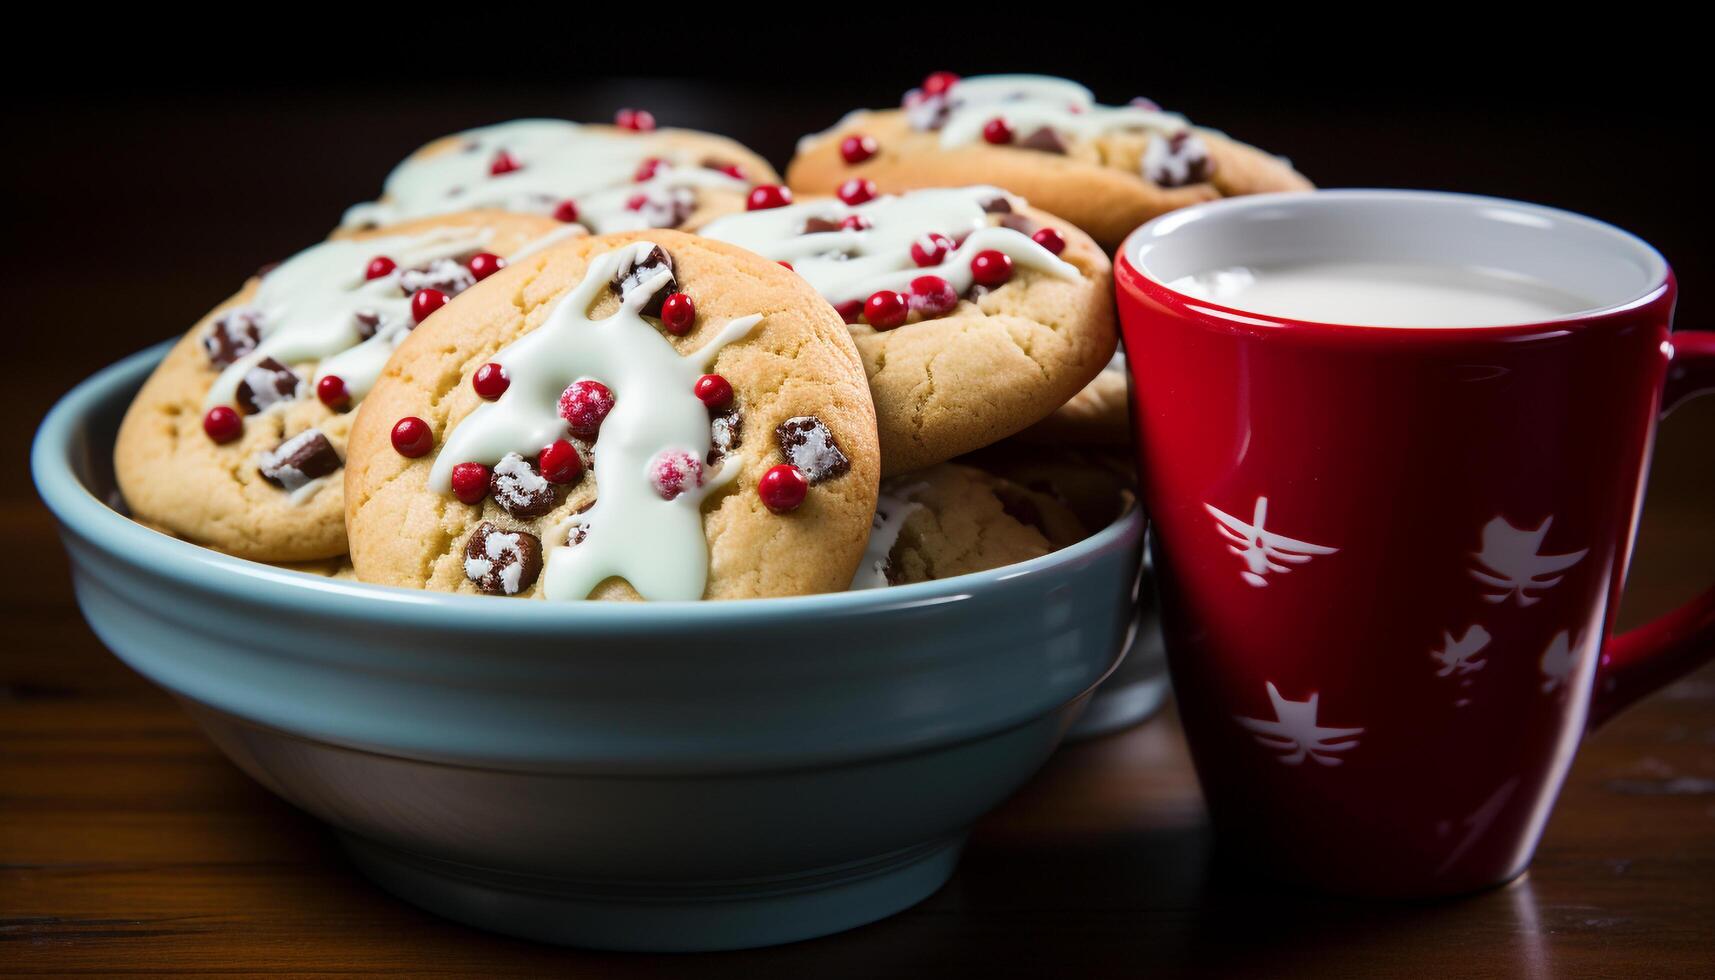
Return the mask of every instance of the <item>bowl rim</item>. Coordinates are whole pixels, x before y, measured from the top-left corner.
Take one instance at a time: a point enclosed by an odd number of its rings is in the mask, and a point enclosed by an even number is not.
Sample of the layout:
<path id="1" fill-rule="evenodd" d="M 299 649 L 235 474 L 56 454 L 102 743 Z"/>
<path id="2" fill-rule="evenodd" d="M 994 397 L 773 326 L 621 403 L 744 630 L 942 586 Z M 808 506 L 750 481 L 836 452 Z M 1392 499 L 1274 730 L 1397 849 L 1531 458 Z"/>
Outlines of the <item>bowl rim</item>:
<path id="1" fill-rule="evenodd" d="M 150 529 L 117 512 L 93 494 L 74 472 L 72 460 L 88 418 L 116 398 L 116 391 L 151 370 L 175 340 L 169 339 L 124 357 L 80 382 L 56 402 L 39 425 L 31 447 L 31 471 L 38 493 L 66 533 L 78 535 L 97 549 L 152 566 L 163 578 L 191 584 L 196 589 L 272 606 L 312 609 L 319 616 L 359 619 L 385 619 L 408 614 L 417 626 L 535 631 L 556 626 L 615 631 L 716 627 L 762 618 L 846 615 L 927 607 L 969 598 L 972 593 L 1015 580 L 1047 576 L 1141 535 L 1147 522 L 1140 505 L 1134 504 L 1107 526 L 1069 546 L 1023 562 L 939 580 L 875 589 L 780 597 L 635 603 L 591 601 L 502 603 L 493 598 L 332 579 L 227 555 Z"/>

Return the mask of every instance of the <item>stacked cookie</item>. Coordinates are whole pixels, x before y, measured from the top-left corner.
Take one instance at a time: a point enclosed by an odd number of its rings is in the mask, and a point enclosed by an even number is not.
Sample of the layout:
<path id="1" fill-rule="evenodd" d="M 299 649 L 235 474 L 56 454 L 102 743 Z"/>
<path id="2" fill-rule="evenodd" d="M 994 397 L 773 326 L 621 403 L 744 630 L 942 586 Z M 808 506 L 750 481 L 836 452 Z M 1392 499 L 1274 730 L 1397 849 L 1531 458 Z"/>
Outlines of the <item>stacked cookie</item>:
<path id="1" fill-rule="evenodd" d="M 137 520 L 237 556 L 397 586 L 517 597 L 682 600 L 788 595 L 924 581 L 1030 559 L 1077 540 L 1117 515 L 1129 485 L 1124 365 L 1117 361 L 1110 260 L 1116 174 L 1089 175 L 1134 153 L 1132 213 L 1218 194 L 1302 181 L 1282 164 L 1148 107 L 1100 108 L 1071 83 L 1008 76 L 959 82 L 937 73 L 896 113 L 853 114 L 832 133 L 806 139 L 785 187 L 758 156 L 721 136 L 656 129 L 647 113 L 623 110 L 612 128 L 525 119 L 431 142 L 393 170 L 378 201 L 353 207 L 332 237 L 262 274 L 197 324 L 165 358 L 124 419 L 115 453 L 119 484 Z M 962 134 L 984 112 L 1026 138 L 968 146 Z M 1183 164 L 1189 142 L 1209 156 L 1163 192 L 1162 153 Z M 1032 205 L 1039 192 L 1075 215 L 1070 221 Z"/>

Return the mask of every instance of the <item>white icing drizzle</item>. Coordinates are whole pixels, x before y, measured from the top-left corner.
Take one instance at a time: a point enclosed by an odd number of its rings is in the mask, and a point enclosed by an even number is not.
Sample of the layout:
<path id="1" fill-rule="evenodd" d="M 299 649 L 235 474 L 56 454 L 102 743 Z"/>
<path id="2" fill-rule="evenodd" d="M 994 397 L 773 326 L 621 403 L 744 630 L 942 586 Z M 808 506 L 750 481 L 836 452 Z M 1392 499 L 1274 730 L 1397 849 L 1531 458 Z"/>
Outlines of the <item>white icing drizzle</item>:
<path id="1" fill-rule="evenodd" d="M 581 284 L 559 300 L 542 325 L 496 353 L 492 360 L 504 366 L 512 382 L 500 399 L 480 405 L 446 436 L 429 475 L 429 488 L 449 493 L 452 467 L 463 462 L 495 463 L 510 452 L 531 455 L 568 432 L 556 409 L 559 396 L 571 381 L 595 378 L 614 391 L 615 405 L 603 422 L 595 451 L 598 498 L 591 509 L 566 521 L 550 536 L 558 540 L 577 527 L 584 532 L 578 545 L 557 545 L 546 555 L 542 594 L 551 600 L 582 600 L 606 578 L 620 577 L 648 600 L 700 600 L 708 577 L 708 548 L 702 527 L 701 502 L 736 476 L 737 466 L 721 466 L 707 480 L 666 501 L 650 482 L 649 465 L 662 452 L 684 452 L 701 459 L 710 445 L 709 411 L 693 393 L 694 384 L 723 347 L 748 335 L 763 318 L 758 314 L 730 321 L 700 350 L 681 356 L 658 328 L 638 313 L 671 274 L 666 268 L 627 293 L 619 310 L 603 320 L 590 320 L 589 311 L 616 275 L 657 246 L 644 240 L 594 258 Z"/>
<path id="2" fill-rule="evenodd" d="M 727 241 L 775 260 L 792 262 L 794 269 L 833 304 L 865 299 L 881 289 L 908 292 L 911 280 L 924 275 L 940 275 L 962 297 L 974 283 L 969 260 L 980 251 L 994 249 L 1011 256 L 1016 266 L 1068 280 L 1079 279 L 1079 271 L 1017 230 L 991 225 L 982 204 L 997 197 L 1018 200 L 995 187 L 971 187 L 919 190 L 896 196 L 883 196 L 853 207 L 832 199 L 731 215 L 705 225 L 702 236 Z M 969 233 L 964 242 L 933 267 L 919 267 L 913 260 L 910 247 L 933 232 L 955 239 Z M 805 222 L 813 217 L 837 222 L 850 215 L 862 215 L 870 227 L 804 234 Z"/>
<path id="3" fill-rule="evenodd" d="M 398 165 L 384 181 L 384 200 L 353 206 L 343 218 L 345 227 L 385 224 L 442 213 L 483 208 L 549 214 L 565 199 L 575 202 L 580 222 L 600 234 L 677 224 L 663 219 L 672 215 L 669 200 L 705 187 L 745 191 L 749 182 L 706 167 L 689 151 L 643 135 L 609 133 L 562 120 L 522 119 L 466 131 L 454 137 L 462 145 L 424 158 L 409 158 Z M 489 172 L 494 160 L 503 151 L 519 164 L 518 169 L 497 176 Z M 634 181 L 639 167 L 651 157 L 665 161 L 648 181 Z M 627 207 L 637 194 L 645 195 L 646 205 L 638 210 Z"/>
<path id="4" fill-rule="evenodd" d="M 919 483 L 908 486 L 884 489 L 879 496 L 870 534 L 863 558 L 849 588 L 855 590 L 888 587 L 887 568 L 890 555 L 907 520 L 914 513 L 923 509 L 923 505 L 910 499 L 917 492 L 924 488 L 926 484 Z"/>
<path id="5" fill-rule="evenodd" d="M 1114 107 L 1096 104 L 1093 94 L 1082 85 L 1063 79 L 1039 75 L 1006 74 L 965 78 L 953 84 L 945 94 L 945 117 L 940 129 L 940 144 L 948 149 L 982 140 L 983 127 L 993 118 L 1003 118 L 1020 139 L 1045 126 L 1061 134 L 1087 139 L 1115 131 L 1140 130 L 1170 134 L 1190 128 L 1184 116 L 1136 105 Z"/>

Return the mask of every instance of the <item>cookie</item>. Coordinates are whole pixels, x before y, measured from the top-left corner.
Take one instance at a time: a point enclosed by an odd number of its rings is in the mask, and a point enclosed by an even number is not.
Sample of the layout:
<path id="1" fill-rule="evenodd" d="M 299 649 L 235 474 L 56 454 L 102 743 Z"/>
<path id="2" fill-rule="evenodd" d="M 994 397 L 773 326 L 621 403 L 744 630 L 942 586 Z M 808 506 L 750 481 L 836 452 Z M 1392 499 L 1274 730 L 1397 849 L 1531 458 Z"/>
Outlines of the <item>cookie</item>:
<path id="1" fill-rule="evenodd" d="M 540 216 L 479 212 L 428 219 L 311 247 L 250 281 L 240 292 L 207 315 L 169 352 L 133 400 L 118 433 L 114 461 L 119 485 L 136 518 L 175 536 L 241 557 L 270 562 L 312 561 L 342 555 L 346 548 L 341 470 L 354 406 L 366 395 L 393 349 L 435 305 L 471 286 L 525 248 L 578 231 Z"/>
<path id="2" fill-rule="evenodd" d="M 1092 381 L 1048 417 L 1019 433 L 1018 439 L 1041 445 L 1119 448 L 1129 447 L 1132 442 L 1129 395 L 1129 381 L 1124 353 L 1120 350 Z"/>
<path id="3" fill-rule="evenodd" d="M 869 377 L 880 428 L 884 475 L 918 470 L 996 441 L 1048 416 L 1092 380 L 1117 347 L 1109 260 L 1097 245 L 1073 226 L 993 187 L 927 189 L 896 196 L 875 196 L 873 187 L 843 188 L 841 199 L 823 199 L 734 215 L 713 222 L 701 232 L 789 264 L 827 299 L 847 321 Z"/>
<path id="4" fill-rule="evenodd" d="M 858 564 L 875 505 L 880 466 L 874 415 L 860 360 L 840 319 L 799 276 L 736 247 L 664 229 L 575 240 L 513 265 L 437 314 L 402 345 L 359 415 L 351 437 L 345 492 L 354 568 L 363 581 L 444 591 L 564 600 L 611 599 L 685 600 L 787 595 L 844 589 Z"/>
<path id="5" fill-rule="evenodd" d="M 1121 108 L 1098 105 L 1085 87 L 1063 79 L 1028 75 L 994 75 L 964 79 L 938 71 L 909 93 L 900 109 L 853 112 L 827 132 L 804 137 L 787 171 L 789 186 L 803 193 L 830 193 L 852 178 L 870 179 L 882 192 L 977 183 L 999 185 L 1076 224 L 1111 251 L 1138 225 L 1163 213 L 1215 198 L 1274 191 L 1309 190 L 1313 186 L 1284 160 L 1190 123 L 1141 99 Z"/>
<path id="6" fill-rule="evenodd" d="M 1085 528 L 1093 531 L 1107 526 L 1137 499 L 1137 475 L 1135 458 L 1130 448 L 1051 446 L 1028 444 L 1019 436 L 960 458 L 959 463 L 979 468 L 1031 491 L 1045 495 L 1070 510 Z"/>
<path id="7" fill-rule="evenodd" d="M 714 216 L 742 209 L 753 184 L 779 184 L 779 177 L 766 161 L 731 139 L 688 130 L 640 128 L 635 115 L 624 117 L 633 127 L 583 125 L 562 120 L 526 119 L 471 130 L 430 142 L 399 164 L 385 180 L 383 197 L 378 202 L 356 205 L 345 214 L 341 233 L 443 213 L 480 208 L 540 214 L 603 233 L 660 227 L 695 229 Z"/>
<path id="8" fill-rule="evenodd" d="M 863 589 L 940 579 L 1002 566 L 1039 557 L 1083 538 L 1087 531 L 1071 511 L 1053 498 L 972 467 L 948 463 L 887 479 L 882 486 L 864 558 L 849 587 Z"/>

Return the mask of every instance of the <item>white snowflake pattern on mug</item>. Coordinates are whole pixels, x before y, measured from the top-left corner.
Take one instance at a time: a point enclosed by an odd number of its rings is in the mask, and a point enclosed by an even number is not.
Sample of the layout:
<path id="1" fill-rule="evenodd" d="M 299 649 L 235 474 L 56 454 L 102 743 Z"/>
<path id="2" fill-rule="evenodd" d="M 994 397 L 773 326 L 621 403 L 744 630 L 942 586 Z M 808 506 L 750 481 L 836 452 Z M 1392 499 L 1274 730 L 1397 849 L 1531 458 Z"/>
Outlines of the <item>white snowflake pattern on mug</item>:
<path id="1" fill-rule="evenodd" d="M 1267 690 L 1275 717 L 1271 720 L 1236 717 L 1237 722 L 1252 733 L 1259 743 L 1280 753 L 1280 762 L 1290 766 L 1301 765 L 1307 758 L 1323 766 L 1338 766 L 1343 761 L 1333 754 L 1350 750 L 1357 745 L 1356 737 L 1364 732 L 1364 727 L 1346 728 L 1324 727 L 1317 723 L 1320 693 L 1313 693 L 1304 701 L 1293 701 L 1283 697 L 1273 682 L 1267 682 Z"/>
<path id="2" fill-rule="evenodd" d="M 1541 656 L 1539 666 L 1544 679 L 1541 690 L 1545 693 L 1552 693 L 1559 688 L 1567 685 L 1574 670 L 1577 639 L 1569 630 L 1562 630 L 1555 634 Z"/>
<path id="3" fill-rule="evenodd" d="M 1473 555 L 1478 565 L 1470 570 L 1470 575 L 1488 588 L 1483 595 L 1485 601 L 1496 605 L 1515 597 L 1520 607 L 1536 604 L 1542 597 L 1530 593 L 1547 591 L 1563 580 L 1561 573 L 1575 565 L 1588 553 L 1588 549 L 1553 555 L 1541 554 L 1542 544 L 1553 521 L 1550 516 L 1534 529 L 1517 528 L 1503 517 L 1497 516 L 1484 527 L 1481 536 L 1481 550 Z"/>
<path id="4" fill-rule="evenodd" d="M 1468 628 L 1463 635 L 1456 639 L 1450 631 L 1443 631 L 1443 641 L 1440 649 L 1431 652 L 1430 656 L 1441 665 L 1436 673 L 1437 677 L 1463 676 L 1482 669 L 1486 665 L 1486 661 L 1475 656 L 1486 648 L 1491 638 L 1487 629 L 1479 624 Z"/>
<path id="5" fill-rule="evenodd" d="M 1264 529 L 1268 503 L 1267 497 L 1257 497 L 1249 524 L 1205 502 L 1205 508 L 1217 521 L 1216 530 L 1231 542 L 1229 550 L 1242 559 L 1246 567 L 1240 573 L 1241 578 L 1250 585 L 1260 588 L 1268 584 L 1266 576 L 1271 573 L 1284 574 L 1292 570 L 1291 566 L 1303 564 L 1310 561 L 1312 557 L 1335 554 L 1339 549 L 1296 540 Z"/>

